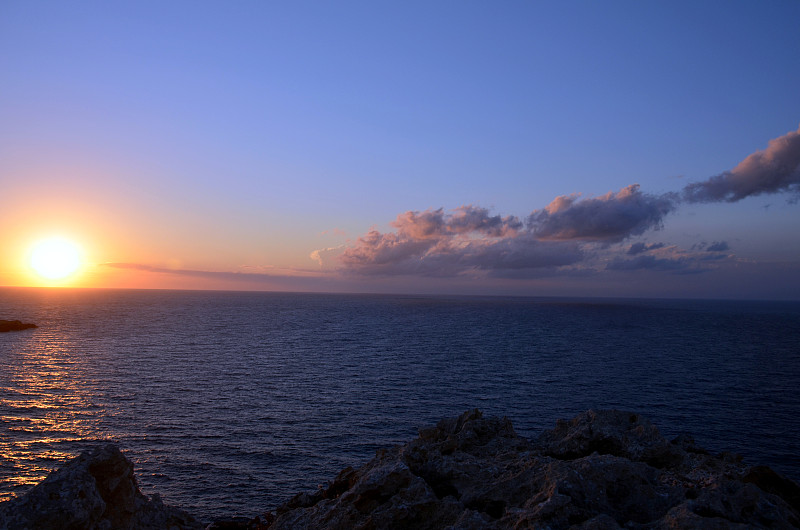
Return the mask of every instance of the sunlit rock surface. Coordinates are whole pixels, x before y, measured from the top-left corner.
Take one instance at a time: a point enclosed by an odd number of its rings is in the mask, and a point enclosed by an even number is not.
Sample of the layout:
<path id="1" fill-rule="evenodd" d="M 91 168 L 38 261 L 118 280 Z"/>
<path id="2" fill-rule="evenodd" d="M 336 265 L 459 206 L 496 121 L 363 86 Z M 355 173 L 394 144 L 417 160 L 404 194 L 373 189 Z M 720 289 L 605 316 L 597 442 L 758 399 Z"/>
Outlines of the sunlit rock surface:
<path id="1" fill-rule="evenodd" d="M 732 455 L 710 456 L 685 436 L 668 443 L 648 421 L 635 413 L 616 411 L 588 411 L 568 422 L 563 420 L 533 443 L 516 435 L 508 419 L 485 418 L 475 409 L 455 418 L 440 421 L 435 428 L 421 430 L 419 438 L 403 446 L 381 451 L 360 470 L 344 469 L 326 489 L 298 495 L 275 511 L 270 530 L 330 528 L 393 529 L 570 528 L 593 529 L 639 528 L 797 528 L 800 524 L 800 487 L 765 467 L 749 468 Z"/>
<path id="2" fill-rule="evenodd" d="M 0 320 L 0 332 L 20 331 L 26 329 L 37 328 L 38 326 L 34 324 L 30 323 L 24 323 L 18 320 Z"/>
<path id="3" fill-rule="evenodd" d="M 164 505 L 157 495 L 149 498 L 140 492 L 133 474 L 133 464 L 111 443 L 84 453 L 68 462 L 25 495 L 0 504 L 0 529 L 62 529 L 113 530 L 200 529 L 204 526 L 182 510 Z"/>

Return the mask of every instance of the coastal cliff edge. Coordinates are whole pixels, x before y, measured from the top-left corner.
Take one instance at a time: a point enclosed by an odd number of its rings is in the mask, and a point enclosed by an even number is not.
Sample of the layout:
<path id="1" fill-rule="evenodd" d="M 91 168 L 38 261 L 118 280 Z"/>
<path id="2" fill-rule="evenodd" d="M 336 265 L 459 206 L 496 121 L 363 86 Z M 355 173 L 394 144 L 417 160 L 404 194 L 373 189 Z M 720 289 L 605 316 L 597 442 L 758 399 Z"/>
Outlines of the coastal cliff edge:
<path id="1" fill-rule="evenodd" d="M 507 418 L 485 417 L 477 408 L 419 431 L 419 436 L 405 445 L 379 450 L 375 457 L 358 469 L 345 468 L 329 484 L 314 491 L 297 494 L 282 506 L 253 518 L 220 519 L 206 526 L 182 510 L 165 505 L 157 495 L 148 498 L 138 490 L 131 462 L 111 443 L 94 449 L 66 463 L 25 495 L 0 504 L 0 529 L 42 528 L 133 529 L 356 529 L 474 529 L 547 528 L 551 529 L 800 528 L 800 486 L 767 467 L 746 465 L 736 454 L 711 455 L 685 434 L 668 442 L 649 421 L 636 413 L 614 410 L 586 411 L 531 440 L 518 436 Z"/>

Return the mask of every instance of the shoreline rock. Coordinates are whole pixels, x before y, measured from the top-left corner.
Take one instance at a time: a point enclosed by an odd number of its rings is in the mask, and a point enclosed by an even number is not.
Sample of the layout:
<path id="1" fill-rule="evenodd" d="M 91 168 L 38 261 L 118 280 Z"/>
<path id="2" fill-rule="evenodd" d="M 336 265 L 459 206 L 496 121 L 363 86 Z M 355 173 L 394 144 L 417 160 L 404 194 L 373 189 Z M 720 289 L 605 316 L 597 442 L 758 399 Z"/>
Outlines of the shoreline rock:
<path id="1" fill-rule="evenodd" d="M 324 528 L 429 528 L 475 529 L 490 528 L 610 529 L 623 528 L 792 528 L 800 527 L 800 486 L 767 468 L 746 466 L 734 455 L 711 456 L 686 435 L 668 442 L 649 421 L 635 413 L 612 410 L 584 412 L 570 421 L 562 421 L 532 442 L 516 435 L 508 419 L 486 418 L 476 409 L 455 418 L 442 420 L 435 428 L 421 430 L 419 438 L 405 445 L 380 452 L 359 470 L 345 469 L 326 489 L 299 495 L 277 509 L 270 530 Z"/>
<path id="2" fill-rule="evenodd" d="M 0 320 L 0 332 L 20 331 L 22 330 L 35 328 L 39 327 L 35 324 L 31 323 L 24 323 L 18 320 Z"/>
<path id="3" fill-rule="evenodd" d="M 328 484 L 315 491 L 299 493 L 281 506 L 254 519 L 233 518 L 212 523 L 207 529 L 444 529 L 463 530 L 521 528 L 577 529 L 758 528 L 800 528 L 800 486 L 765 466 L 746 466 L 738 456 L 727 453 L 712 456 L 684 434 L 668 442 L 649 421 L 636 413 L 613 410 L 584 412 L 531 440 L 518 436 L 507 418 L 486 417 L 476 408 L 457 417 L 442 419 L 435 427 L 420 429 L 418 438 L 400 446 L 379 450 L 375 457 L 358 469 L 345 468 Z M 17 523 L 34 511 L 36 516 L 66 512 L 94 514 L 93 525 L 77 525 L 82 528 L 201 528 L 198 522 L 180 510 L 164 506 L 158 498 L 148 499 L 136 488 L 131 464 L 114 446 L 103 446 L 101 454 L 119 454 L 111 467 L 124 470 L 91 479 L 103 485 L 96 496 L 87 482 L 97 456 L 85 454 L 69 462 L 26 495 L 0 504 L 0 528 L 25 528 Z M 76 525 L 52 526 L 31 524 L 27 527 L 68 528 Z M 89 471 L 73 472 L 61 472 L 77 467 Z M 62 474 L 58 488 L 53 477 Z"/>
<path id="4" fill-rule="evenodd" d="M 69 461 L 60 468 L 52 472 L 39 484 L 22 496 L 0 503 L 0 528 L 5 530 L 22 529 L 115 529 L 128 530 L 161 529 L 183 529 L 192 530 L 205 528 L 202 524 L 183 510 L 165 505 L 157 494 L 148 498 L 139 489 L 133 473 L 133 465 L 115 445 L 109 443 L 92 449 Z"/>

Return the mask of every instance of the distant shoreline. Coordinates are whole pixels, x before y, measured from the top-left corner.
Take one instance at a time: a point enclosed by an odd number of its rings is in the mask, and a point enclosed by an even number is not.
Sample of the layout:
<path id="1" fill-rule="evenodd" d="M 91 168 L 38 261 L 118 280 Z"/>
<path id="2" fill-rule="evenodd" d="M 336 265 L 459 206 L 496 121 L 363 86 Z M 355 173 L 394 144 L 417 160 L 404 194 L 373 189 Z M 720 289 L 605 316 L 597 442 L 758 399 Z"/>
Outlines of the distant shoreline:
<path id="1" fill-rule="evenodd" d="M 38 326 L 32 323 L 24 323 L 19 320 L 0 320 L 0 332 L 22 331 L 23 330 L 37 328 Z"/>

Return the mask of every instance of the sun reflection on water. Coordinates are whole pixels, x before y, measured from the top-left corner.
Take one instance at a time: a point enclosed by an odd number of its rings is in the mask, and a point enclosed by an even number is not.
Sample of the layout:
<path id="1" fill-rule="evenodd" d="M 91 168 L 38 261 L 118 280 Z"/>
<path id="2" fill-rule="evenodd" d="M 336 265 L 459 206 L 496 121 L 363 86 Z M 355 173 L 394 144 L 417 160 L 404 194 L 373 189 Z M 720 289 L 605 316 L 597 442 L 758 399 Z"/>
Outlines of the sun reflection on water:
<path id="1" fill-rule="evenodd" d="M 87 442 L 101 438 L 98 426 L 104 408 L 97 404 L 90 373 L 80 352 L 68 338 L 44 329 L 39 329 L 35 332 L 11 338 L 9 351 L 0 356 L 0 482 L 5 485 L 0 492 L 0 502 L 13 497 L 44 479 L 50 471 L 79 452 Z"/>

